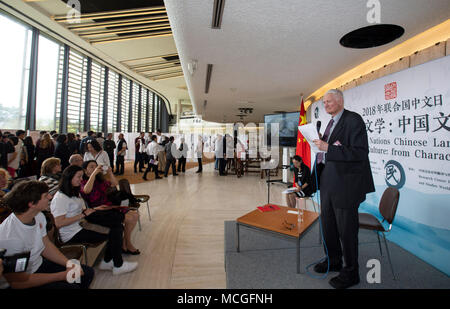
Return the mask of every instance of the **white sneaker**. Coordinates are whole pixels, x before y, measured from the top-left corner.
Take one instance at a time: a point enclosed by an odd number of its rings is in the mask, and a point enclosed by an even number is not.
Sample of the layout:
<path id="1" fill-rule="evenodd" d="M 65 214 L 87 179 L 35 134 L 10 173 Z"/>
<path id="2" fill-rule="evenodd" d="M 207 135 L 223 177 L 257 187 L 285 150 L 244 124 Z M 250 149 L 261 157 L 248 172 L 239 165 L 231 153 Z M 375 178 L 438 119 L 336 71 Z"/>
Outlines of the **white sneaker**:
<path id="1" fill-rule="evenodd" d="M 113 267 L 112 271 L 113 273 L 113 275 L 118 275 L 133 271 L 137 268 L 138 264 L 137 262 L 129 262 L 123 261 L 123 263 L 121 267 Z"/>
<path id="2" fill-rule="evenodd" d="M 113 260 L 109 261 L 111 262 L 106 262 L 103 260 L 99 265 L 99 269 L 102 270 L 112 270 L 114 266 L 113 264 Z"/>

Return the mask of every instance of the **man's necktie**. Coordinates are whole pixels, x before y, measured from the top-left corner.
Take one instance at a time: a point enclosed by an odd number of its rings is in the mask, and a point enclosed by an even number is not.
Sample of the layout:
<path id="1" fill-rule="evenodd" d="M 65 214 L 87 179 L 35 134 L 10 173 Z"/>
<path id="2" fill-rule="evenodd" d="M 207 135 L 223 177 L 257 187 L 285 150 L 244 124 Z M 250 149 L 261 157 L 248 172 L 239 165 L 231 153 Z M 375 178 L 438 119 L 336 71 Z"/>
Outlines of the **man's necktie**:
<path id="1" fill-rule="evenodd" d="M 334 121 L 335 120 L 331 119 L 328 124 L 324 133 L 324 134 L 322 138 L 323 141 L 327 141 L 331 130 L 332 125 L 333 126 Z M 317 163 L 322 163 L 324 158 L 324 152 L 319 152 L 317 156 Z"/>

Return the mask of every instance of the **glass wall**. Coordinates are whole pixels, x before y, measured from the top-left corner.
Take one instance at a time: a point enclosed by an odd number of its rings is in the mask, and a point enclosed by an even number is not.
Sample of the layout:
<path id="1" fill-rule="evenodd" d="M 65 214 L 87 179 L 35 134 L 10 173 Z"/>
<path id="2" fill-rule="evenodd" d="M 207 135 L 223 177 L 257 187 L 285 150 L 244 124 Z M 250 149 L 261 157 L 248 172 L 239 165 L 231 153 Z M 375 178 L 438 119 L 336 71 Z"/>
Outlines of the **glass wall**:
<path id="1" fill-rule="evenodd" d="M 138 124 L 139 104 L 139 85 L 135 83 L 133 83 L 133 87 L 132 104 L 132 132 L 137 132 L 139 131 Z"/>
<path id="2" fill-rule="evenodd" d="M 142 88 L 141 95 L 141 118 L 140 116 L 141 122 L 141 126 L 140 131 L 144 132 L 148 132 L 148 125 L 149 116 L 147 112 L 147 92 L 145 88 Z"/>
<path id="3" fill-rule="evenodd" d="M 61 57 L 63 57 L 64 50 L 62 45 L 42 35 L 39 35 L 38 56 L 37 86 L 36 101 L 36 130 L 58 130 L 57 123 L 55 122 L 56 112 L 58 78 L 58 70 Z"/>
<path id="4" fill-rule="evenodd" d="M 3 43 L 0 49 L 0 66 L 2 74 L 0 74 L 0 128 L 11 129 L 24 128 L 27 108 L 27 103 L 29 76 L 31 47 L 32 33 L 31 28 L 16 21 L 6 16 L 0 14 L 0 36 Z"/>
<path id="5" fill-rule="evenodd" d="M 122 90 L 121 111 L 121 132 L 128 132 L 129 107 L 130 87 L 130 81 L 126 78 L 122 78 Z"/>
<path id="6" fill-rule="evenodd" d="M 108 103 L 107 101 L 108 107 L 108 125 L 107 127 L 108 133 L 116 131 L 117 125 L 118 102 L 119 80 L 119 75 L 115 72 L 110 70 L 108 76 Z"/>
<path id="7" fill-rule="evenodd" d="M 90 114 L 90 130 L 101 133 L 102 129 L 103 107 L 104 93 L 105 67 L 104 67 L 94 61 L 92 64 L 91 77 Z"/>
<path id="8" fill-rule="evenodd" d="M 4 43 L 0 49 L 0 67 L 3 74 L 0 74 L 0 129 L 56 130 L 61 133 L 70 132 L 101 131 L 105 128 L 109 132 L 116 132 L 120 121 L 120 132 L 135 132 L 156 129 L 154 123 L 159 123 L 160 109 L 153 109 L 153 98 L 160 98 L 147 88 L 110 69 L 106 78 L 106 67 L 75 49 L 49 37 L 44 33 L 40 33 L 24 23 L 0 11 L 0 35 Z M 33 66 L 37 68 L 36 79 L 30 77 L 30 70 Z M 29 88 L 32 95 L 36 89 L 35 103 L 33 95 L 28 98 Z M 32 119 L 34 107 L 36 119 Z M 27 110 L 31 111 L 27 122 Z M 107 110 L 103 119 L 105 105 Z M 33 38 L 37 44 L 32 45 Z M 38 55 L 32 59 L 31 54 Z"/>

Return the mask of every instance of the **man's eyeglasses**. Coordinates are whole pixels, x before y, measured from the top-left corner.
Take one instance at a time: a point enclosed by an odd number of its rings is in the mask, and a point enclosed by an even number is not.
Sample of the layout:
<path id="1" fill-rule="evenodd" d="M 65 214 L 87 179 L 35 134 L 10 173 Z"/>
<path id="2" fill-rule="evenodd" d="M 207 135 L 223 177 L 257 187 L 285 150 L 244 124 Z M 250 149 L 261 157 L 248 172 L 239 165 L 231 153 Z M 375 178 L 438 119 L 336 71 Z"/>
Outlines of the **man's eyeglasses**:
<path id="1" fill-rule="evenodd" d="M 286 229 L 291 230 L 293 230 L 296 226 L 296 224 L 294 223 L 289 223 L 286 219 L 283 221 L 283 225 Z"/>

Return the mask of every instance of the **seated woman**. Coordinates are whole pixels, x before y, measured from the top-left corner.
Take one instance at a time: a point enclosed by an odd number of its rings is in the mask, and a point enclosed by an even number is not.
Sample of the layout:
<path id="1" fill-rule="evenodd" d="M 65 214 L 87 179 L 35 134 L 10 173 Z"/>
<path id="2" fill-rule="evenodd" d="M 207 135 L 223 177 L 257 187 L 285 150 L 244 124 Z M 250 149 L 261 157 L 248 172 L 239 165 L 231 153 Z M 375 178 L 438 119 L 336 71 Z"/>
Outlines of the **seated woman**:
<path id="1" fill-rule="evenodd" d="M 301 156 L 295 155 L 292 161 L 294 165 L 294 172 L 296 187 L 296 191 L 292 193 L 287 194 L 287 199 L 288 207 L 296 208 L 296 197 L 306 197 L 311 196 L 312 192 L 312 186 L 311 173 L 309 168 L 303 162 Z"/>
<path id="2" fill-rule="evenodd" d="M 44 182 L 48 185 L 50 195 L 54 196 L 58 189 L 59 182 L 61 177 L 61 170 L 62 172 L 61 162 L 59 158 L 52 157 L 44 160 L 41 167 L 41 176 L 38 180 Z"/>
<path id="3" fill-rule="evenodd" d="M 8 191 L 9 193 L 8 187 L 8 185 L 10 178 L 9 172 L 2 168 L 0 168 L 0 198 L 4 196 Z"/>
<path id="4" fill-rule="evenodd" d="M 120 205 L 115 205 L 110 201 L 108 200 L 107 193 L 108 189 L 112 187 L 114 188 L 119 184 L 111 171 L 113 170 L 109 167 L 107 171 L 107 175 L 111 181 L 106 180 L 104 175 L 102 173 L 102 166 L 97 164 L 94 160 L 83 162 L 84 175 L 81 184 L 81 194 L 91 209 L 98 206 L 108 206 L 103 209 L 110 211 L 108 214 L 108 218 L 112 216 L 118 217 L 123 221 L 124 225 L 123 253 L 135 255 L 140 254 L 139 250 L 134 247 L 131 241 L 131 235 L 133 230 L 137 223 L 139 214 L 137 212 L 125 207 L 120 207 Z M 97 216 L 97 212 L 95 216 L 91 216 L 86 219 L 90 222 L 109 227 L 108 220 L 103 214 Z"/>
<path id="5" fill-rule="evenodd" d="M 86 144 L 86 152 L 84 153 L 84 157 L 83 161 L 88 161 L 93 160 L 97 162 L 97 164 L 103 166 L 104 168 L 103 174 L 107 174 L 107 167 L 110 167 L 110 161 L 107 153 L 102 148 L 98 142 L 94 139 L 93 140 L 89 140 Z"/>
<path id="6" fill-rule="evenodd" d="M 78 166 L 70 166 L 63 171 L 59 188 L 52 201 L 50 207 L 55 220 L 62 242 L 67 243 L 95 243 L 107 240 L 106 249 L 104 259 L 98 267 L 103 270 L 112 270 L 113 275 L 123 274 L 135 270 L 138 265 L 136 262 L 129 262 L 123 261 L 121 253 L 123 228 L 120 221 L 114 226 L 110 226 L 110 231 L 108 235 L 84 229 L 79 224 L 80 220 L 102 211 L 109 206 L 100 206 L 83 210 L 84 202 L 80 196 L 80 188 L 84 172 L 82 168 Z"/>

